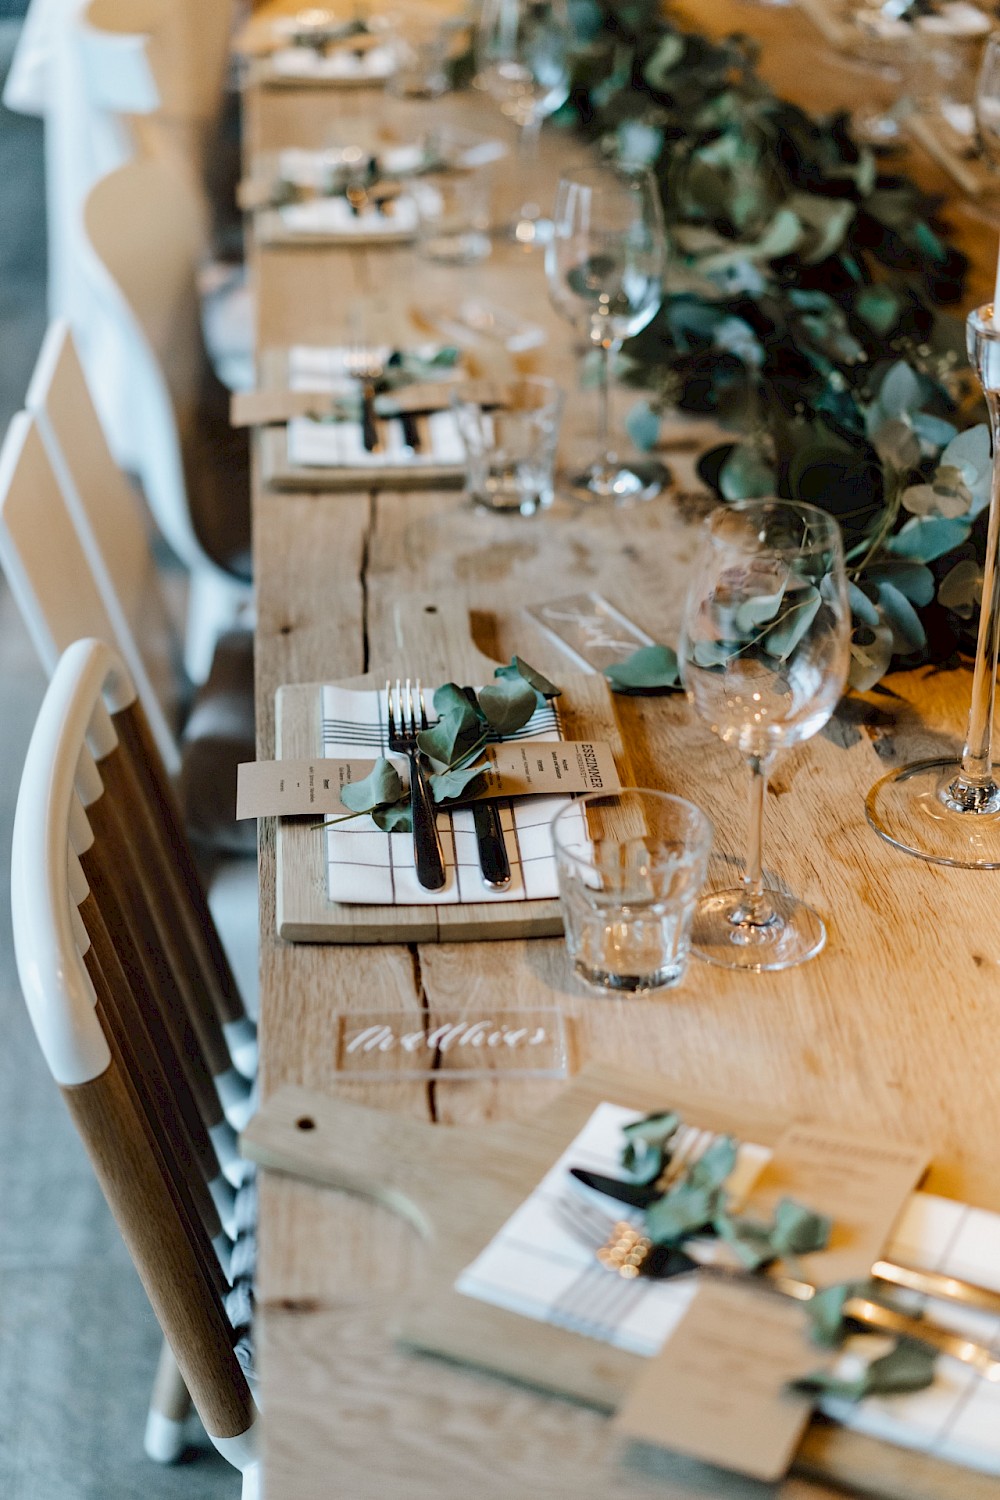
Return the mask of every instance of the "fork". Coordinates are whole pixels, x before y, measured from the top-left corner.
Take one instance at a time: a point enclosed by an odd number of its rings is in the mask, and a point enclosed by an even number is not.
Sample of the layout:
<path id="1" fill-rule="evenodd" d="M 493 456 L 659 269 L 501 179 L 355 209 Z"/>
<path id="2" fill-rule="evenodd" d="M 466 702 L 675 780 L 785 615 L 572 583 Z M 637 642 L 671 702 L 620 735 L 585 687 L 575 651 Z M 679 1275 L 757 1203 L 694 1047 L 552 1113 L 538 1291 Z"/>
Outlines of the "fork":
<path id="1" fill-rule="evenodd" d="M 420 719 L 419 729 L 427 729 L 428 722 L 422 689 L 419 678 L 414 685 L 408 678 L 404 686 L 397 678 L 393 692 L 390 682 L 386 681 L 388 748 L 393 752 L 405 754 L 409 760 L 412 833 L 417 877 L 423 887 L 430 890 L 440 890 L 445 884 L 447 879 L 442 849 L 437 829 L 435 805 L 420 764 L 417 736 L 418 730 L 417 713 Z"/>
<path id="2" fill-rule="evenodd" d="M 376 384 L 384 374 L 385 362 L 378 352 L 369 346 L 361 344 L 352 344 L 344 352 L 344 367 L 348 376 L 360 383 L 362 398 L 362 411 L 361 416 L 363 443 L 366 452 L 377 453 L 383 451 L 375 414 Z"/>

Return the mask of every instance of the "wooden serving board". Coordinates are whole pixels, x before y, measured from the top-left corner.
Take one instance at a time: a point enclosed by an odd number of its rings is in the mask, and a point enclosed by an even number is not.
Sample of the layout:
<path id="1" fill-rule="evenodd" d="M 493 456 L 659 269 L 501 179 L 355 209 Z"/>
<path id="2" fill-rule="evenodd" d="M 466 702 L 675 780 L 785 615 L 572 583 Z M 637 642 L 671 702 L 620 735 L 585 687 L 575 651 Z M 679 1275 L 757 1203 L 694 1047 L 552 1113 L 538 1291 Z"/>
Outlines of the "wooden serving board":
<path id="1" fill-rule="evenodd" d="M 374 943 L 499 940 L 531 936 L 555 936 L 563 931 L 558 899 L 427 906 L 349 906 L 329 900 L 324 836 L 307 819 L 279 820 L 277 832 L 277 932 L 282 939 L 299 942 Z M 381 671 L 339 682 L 344 687 L 375 689 L 383 687 L 388 676 L 420 676 L 427 686 L 451 680 L 476 683 L 491 682 L 497 662 L 481 654 L 469 639 L 466 609 L 435 603 L 423 604 L 410 598 L 406 607 L 420 615 L 420 630 L 401 622 L 400 641 L 414 641 L 414 647 L 400 647 L 400 660 Z M 587 738 L 611 744 L 622 785 L 634 784 L 608 685 L 602 676 L 573 674 L 560 678 L 559 709 L 565 739 Z M 321 683 L 281 687 L 276 694 L 276 754 L 279 759 L 314 757 L 321 746 Z"/>
<path id="2" fill-rule="evenodd" d="M 786 1116 L 667 1086 L 657 1076 L 592 1062 L 548 1106 L 529 1119 L 477 1128 L 441 1127 L 409 1119 L 401 1131 L 399 1116 L 300 1088 L 285 1087 L 265 1104 L 242 1136 L 243 1153 L 270 1171 L 289 1173 L 372 1200 L 408 1220 L 430 1243 L 418 1296 L 408 1298 L 394 1332 L 404 1343 L 611 1411 L 617 1408 L 643 1363 L 641 1357 L 454 1292 L 454 1282 L 526 1198 L 603 1100 L 646 1111 L 670 1105 L 692 1123 L 771 1146 L 789 1122 Z M 809 1429 L 794 1463 L 795 1472 L 844 1484 L 854 1491 L 893 1500 L 996 1500 L 996 1479 L 910 1451 L 896 1448 L 818 1419 Z M 712 1496 L 745 1496 L 747 1480 L 719 1473 Z"/>

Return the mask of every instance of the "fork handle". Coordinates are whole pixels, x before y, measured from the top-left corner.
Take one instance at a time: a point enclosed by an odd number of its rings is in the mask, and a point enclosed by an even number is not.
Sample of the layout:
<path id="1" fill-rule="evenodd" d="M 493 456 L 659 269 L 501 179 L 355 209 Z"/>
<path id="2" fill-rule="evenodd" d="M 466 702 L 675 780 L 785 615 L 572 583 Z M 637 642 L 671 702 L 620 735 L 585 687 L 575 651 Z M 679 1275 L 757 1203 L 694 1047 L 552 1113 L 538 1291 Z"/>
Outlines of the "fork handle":
<path id="1" fill-rule="evenodd" d="M 419 764 L 417 752 L 409 754 L 410 776 L 410 802 L 416 871 L 420 885 L 429 890 L 440 890 L 446 883 L 446 873 L 443 853 L 437 829 L 435 803 Z"/>

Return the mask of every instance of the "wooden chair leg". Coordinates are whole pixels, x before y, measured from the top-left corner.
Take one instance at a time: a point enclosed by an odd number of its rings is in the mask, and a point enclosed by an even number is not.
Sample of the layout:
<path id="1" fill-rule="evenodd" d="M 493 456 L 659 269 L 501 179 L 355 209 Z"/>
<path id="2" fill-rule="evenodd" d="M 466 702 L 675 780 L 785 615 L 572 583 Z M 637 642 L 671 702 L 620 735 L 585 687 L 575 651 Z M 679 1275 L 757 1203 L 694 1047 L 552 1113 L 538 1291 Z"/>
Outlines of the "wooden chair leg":
<path id="1" fill-rule="evenodd" d="M 147 1456 L 158 1463 L 169 1464 L 178 1461 L 187 1446 L 184 1435 L 185 1421 L 191 1409 L 191 1399 L 168 1343 L 164 1338 L 155 1377 L 145 1431 L 144 1446 Z"/>

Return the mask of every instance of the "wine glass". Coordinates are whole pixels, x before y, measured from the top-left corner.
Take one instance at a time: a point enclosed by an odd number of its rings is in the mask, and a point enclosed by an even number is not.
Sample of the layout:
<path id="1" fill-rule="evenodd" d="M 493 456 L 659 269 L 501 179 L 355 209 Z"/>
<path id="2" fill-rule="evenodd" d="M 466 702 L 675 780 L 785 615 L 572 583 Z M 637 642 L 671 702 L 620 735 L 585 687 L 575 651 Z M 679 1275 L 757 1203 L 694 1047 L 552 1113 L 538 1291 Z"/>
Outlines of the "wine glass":
<path id="1" fill-rule="evenodd" d="M 614 359 L 625 338 L 634 336 L 647 326 L 661 305 L 666 257 L 666 238 L 662 207 L 656 180 L 647 168 L 607 164 L 574 172 L 559 182 L 552 237 L 546 248 L 546 269 L 552 304 L 603 354 L 600 362 L 599 457 L 571 483 L 577 499 L 624 502 L 653 497 L 669 476 L 661 463 L 624 465 L 610 448 L 610 384 Z"/>
<path id="2" fill-rule="evenodd" d="M 538 139 L 543 121 L 562 105 L 569 95 L 570 73 L 569 67 L 570 25 L 566 0 L 484 0 L 476 34 L 477 85 L 490 95 L 519 129 L 519 179 L 530 193 L 535 189 Z M 521 205 L 512 231 L 514 239 L 528 247 L 546 242 L 552 226 L 543 219 L 539 203 L 532 198 Z"/>
<path id="3" fill-rule="evenodd" d="M 976 81 L 974 99 L 974 112 L 979 146 L 994 171 L 1000 170 L 1000 32 L 993 32 L 986 41 Z"/>
<path id="4" fill-rule="evenodd" d="M 768 771 L 778 750 L 812 737 L 829 719 L 845 687 L 849 657 L 850 620 L 840 528 L 828 513 L 811 506 L 780 500 L 752 500 L 717 509 L 706 522 L 687 597 L 678 654 L 683 682 L 694 708 L 724 742 L 739 748 L 751 771 L 748 857 L 742 887 L 705 894 L 696 911 L 691 951 L 720 966 L 752 971 L 784 969 L 817 955 L 826 941 L 826 928 L 818 914 L 794 896 L 764 887 L 762 868 L 762 830 Z"/>

